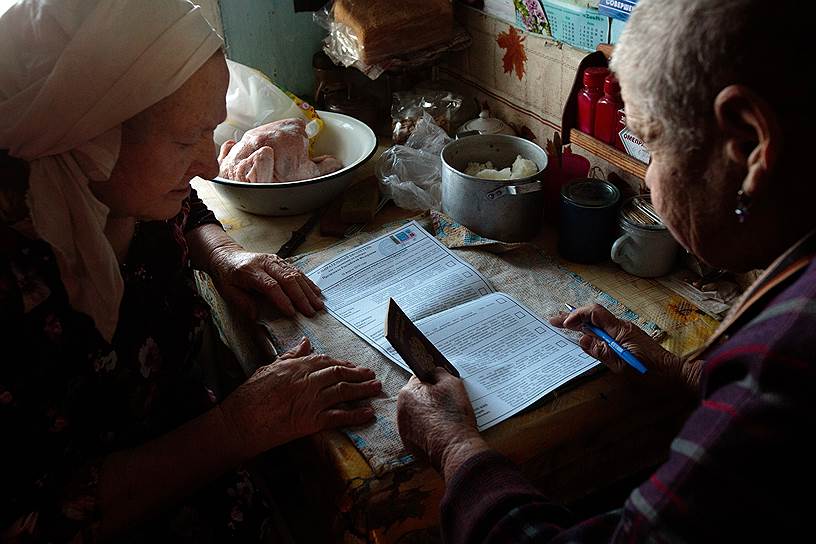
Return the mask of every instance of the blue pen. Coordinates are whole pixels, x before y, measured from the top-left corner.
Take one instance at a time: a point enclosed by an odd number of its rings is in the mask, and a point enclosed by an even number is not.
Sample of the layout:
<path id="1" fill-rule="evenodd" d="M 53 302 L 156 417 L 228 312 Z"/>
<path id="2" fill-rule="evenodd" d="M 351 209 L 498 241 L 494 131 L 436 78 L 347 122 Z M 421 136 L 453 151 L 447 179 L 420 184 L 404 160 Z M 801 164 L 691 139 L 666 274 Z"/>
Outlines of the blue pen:
<path id="1" fill-rule="evenodd" d="M 619 344 L 618 342 L 602 329 L 589 323 L 584 323 L 584 326 L 600 338 L 622 359 L 641 374 L 647 373 L 647 369 L 643 363 L 629 351 Z M 565 305 L 570 312 L 576 310 L 575 306 L 565 303 Z"/>

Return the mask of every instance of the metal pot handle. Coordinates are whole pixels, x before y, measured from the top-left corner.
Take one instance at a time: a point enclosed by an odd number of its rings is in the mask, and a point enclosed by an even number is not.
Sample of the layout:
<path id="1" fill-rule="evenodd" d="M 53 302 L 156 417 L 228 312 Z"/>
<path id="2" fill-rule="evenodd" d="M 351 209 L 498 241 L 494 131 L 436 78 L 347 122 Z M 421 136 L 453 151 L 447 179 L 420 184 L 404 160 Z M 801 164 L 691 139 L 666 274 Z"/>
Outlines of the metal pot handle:
<path id="1" fill-rule="evenodd" d="M 521 195 L 536 192 L 543 190 L 543 182 L 540 180 L 535 180 L 531 182 L 518 185 L 509 185 L 498 188 L 485 194 L 485 198 L 489 201 L 493 201 L 506 195 Z"/>

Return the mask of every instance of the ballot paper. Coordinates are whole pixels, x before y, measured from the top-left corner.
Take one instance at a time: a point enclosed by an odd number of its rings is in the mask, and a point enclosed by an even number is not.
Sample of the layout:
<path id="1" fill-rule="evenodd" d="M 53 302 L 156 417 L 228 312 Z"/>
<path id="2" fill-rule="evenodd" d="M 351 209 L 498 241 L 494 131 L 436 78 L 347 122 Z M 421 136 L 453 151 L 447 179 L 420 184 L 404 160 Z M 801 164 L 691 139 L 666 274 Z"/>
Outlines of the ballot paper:
<path id="1" fill-rule="evenodd" d="M 480 430 L 486 429 L 517 413 L 569 381 L 588 371 L 600 363 L 586 354 L 566 335 L 507 294 L 496 292 L 478 271 L 454 254 L 414 221 L 358 247 L 340 254 L 307 274 L 321 289 L 328 312 L 395 363 L 410 372 L 409 368 L 385 337 L 384 325 L 389 301 L 392 297 L 420 330 L 458 371 L 470 397 Z"/>

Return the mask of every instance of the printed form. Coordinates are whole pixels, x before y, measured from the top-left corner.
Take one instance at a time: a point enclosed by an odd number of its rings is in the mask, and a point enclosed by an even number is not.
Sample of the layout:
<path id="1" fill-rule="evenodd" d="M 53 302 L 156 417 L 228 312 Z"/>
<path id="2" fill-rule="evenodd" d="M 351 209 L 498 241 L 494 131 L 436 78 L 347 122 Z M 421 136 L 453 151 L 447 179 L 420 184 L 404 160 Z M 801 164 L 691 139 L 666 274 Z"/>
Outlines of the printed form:
<path id="1" fill-rule="evenodd" d="M 414 221 L 404 226 L 336 257 L 307 274 L 322 290 L 328 312 L 399 366 L 409 369 L 384 336 L 384 324 L 389 298 L 393 297 L 408 316 L 460 373 L 472 403 L 480 430 L 486 429 L 517 413 L 552 391 L 600 363 L 586 354 L 570 339 L 507 294 L 496 292 L 479 272 L 454 254 Z"/>

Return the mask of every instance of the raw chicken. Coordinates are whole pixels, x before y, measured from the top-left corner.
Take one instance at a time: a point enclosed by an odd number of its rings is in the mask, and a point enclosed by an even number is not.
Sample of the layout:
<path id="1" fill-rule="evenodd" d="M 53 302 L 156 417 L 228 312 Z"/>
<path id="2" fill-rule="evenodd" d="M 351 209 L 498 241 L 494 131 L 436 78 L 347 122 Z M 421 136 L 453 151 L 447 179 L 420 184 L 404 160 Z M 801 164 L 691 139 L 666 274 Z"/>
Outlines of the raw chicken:
<path id="1" fill-rule="evenodd" d="M 238 143 L 229 139 L 222 145 L 219 156 L 220 176 L 227 179 L 246 182 L 262 183 L 296 181 L 322 176 L 341 169 L 342 165 L 338 159 L 329 155 L 322 155 L 310 160 L 308 150 L 309 143 L 305 128 L 306 122 L 299 118 L 281 120 L 257 127 L 246 132 Z"/>

